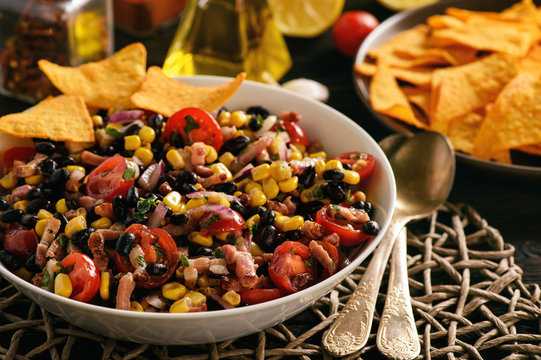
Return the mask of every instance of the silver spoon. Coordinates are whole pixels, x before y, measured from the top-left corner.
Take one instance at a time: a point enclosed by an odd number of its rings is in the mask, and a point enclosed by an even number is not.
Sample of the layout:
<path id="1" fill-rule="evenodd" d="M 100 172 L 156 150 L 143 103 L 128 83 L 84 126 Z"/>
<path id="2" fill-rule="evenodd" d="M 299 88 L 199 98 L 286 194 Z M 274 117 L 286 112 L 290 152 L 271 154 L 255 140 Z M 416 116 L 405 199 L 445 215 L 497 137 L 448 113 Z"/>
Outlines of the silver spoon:
<path id="1" fill-rule="evenodd" d="M 425 217 L 439 207 L 447 199 L 453 183 L 455 167 L 454 153 L 447 139 L 441 134 L 434 132 L 420 132 L 409 138 L 404 135 L 394 135 L 381 141 L 380 145 L 388 157 L 394 172 L 397 188 L 397 197 L 394 214 L 387 233 L 378 246 L 370 262 L 357 287 L 331 327 L 323 337 L 323 345 L 330 354 L 336 356 L 344 356 L 360 350 L 366 343 L 370 333 L 377 296 L 385 268 L 395 241 L 401 230 L 409 221 Z"/>

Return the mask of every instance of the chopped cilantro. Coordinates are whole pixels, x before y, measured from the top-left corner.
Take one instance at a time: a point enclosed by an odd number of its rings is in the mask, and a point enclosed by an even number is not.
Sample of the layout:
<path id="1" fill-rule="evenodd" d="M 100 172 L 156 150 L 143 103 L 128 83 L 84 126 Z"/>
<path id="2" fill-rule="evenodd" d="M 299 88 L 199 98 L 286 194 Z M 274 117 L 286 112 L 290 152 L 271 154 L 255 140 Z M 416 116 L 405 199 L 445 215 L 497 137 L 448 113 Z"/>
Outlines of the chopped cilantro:
<path id="1" fill-rule="evenodd" d="M 186 123 L 185 130 L 186 134 L 189 134 L 191 130 L 198 129 L 200 128 L 200 126 L 194 119 L 191 115 L 186 115 L 188 116 L 185 116 Z"/>
<path id="2" fill-rule="evenodd" d="M 218 258 L 224 258 L 223 252 L 222 252 L 221 248 L 216 248 L 215 251 L 215 257 Z"/>
<path id="3" fill-rule="evenodd" d="M 124 134 L 115 128 L 111 127 L 106 127 L 105 130 L 106 134 L 114 138 L 115 139 L 122 139 L 124 135 L 122 135 Z"/>
<path id="4" fill-rule="evenodd" d="M 156 206 L 156 202 L 157 198 L 154 194 L 152 194 L 147 198 L 140 198 L 137 205 L 137 209 L 135 213 L 135 216 L 137 220 L 143 220 L 146 213 L 148 213 L 152 208 Z"/>
<path id="5" fill-rule="evenodd" d="M 322 199 L 326 197 L 325 196 L 324 191 L 322 186 L 318 186 L 314 188 L 313 192 L 313 196 L 318 199 Z"/>
<path id="6" fill-rule="evenodd" d="M 170 139 L 172 147 L 173 146 L 179 148 L 183 148 L 185 144 L 184 140 L 181 135 L 173 131 L 171 134 L 171 139 Z"/>
<path id="7" fill-rule="evenodd" d="M 153 245 L 157 256 L 164 256 L 165 254 L 165 253 L 163 249 L 158 242 L 159 238 L 158 237 L 156 241 Z"/>
<path id="8" fill-rule="evenodd" d="M 314 259 L 312 255 L 311 254 L 309 259 L 304 261 L 304 264 L 309 267 L 313 266 L 313 261 Z"/>
<path id="9" fill-rule="evenodd" d="M 42 280 L 40 284 L 40 287 L 48 287 L 50 279 L 50 275 L 48 271 L 46 270 L 43 275 Z"/>
<path id="10" fill-rule="evenodd" d="M 354 198 L 351 195 L 351 189 L 348 189 L 348 191 L 346 197 L 346 201 L 349 205 L 350 204 L 354 202 Z"/>
<path id="11" fill-rule="evenodd" d="M 340 212 L 341 209 L 340 206 L 332 204 L 331 206 L 330 204 L 330 208 L 335 211 Z"/>
<path id="12" fill-rule="evenodd" d="M 134 167 L 129 163 L 128 163 L 125 169 L 123 176 L 122 176 L 126 181 L 130 181 L 134 179 L 136 171 Z"/>
<path id="13" fill-rule="evenodd" d="M 345 216 L 339 213 L 338 213 L 333 216 L 337 219 L 343 220 L 347 220 Z"/>
<path id="14" fill-rule="evenodd" d="M 188 267 L 190 266 L 190 264 L 187 258 L 182 254 L 181 255 L 181 261 L 183 266 Z"/>
<path id="15" fill-rule="evenodd" d="M 211 226 L 214 223 L 220 220 L 221 219 L 219 215 L 213 215 L 202 222 L 201 227 L 203 228 L 207 228 Z"/>
<path id="16" fill-rule="evenodd" d="M 68 240 L 66 236 L 62 235 L 59 235 L 56 240 L 60 245 L 62 248 L 62 249 L 66 250 L 67 248 Z"/>
<path id="17" fill-rule="evenodd" d="M 294 248 L 293 246 L 290 250 L 292 254 L 295 254 L 296 250 L 295 246 Z"/>
<path id="18" fill-rule="evenodd" d="M 137 258 L 138 264 L 142 267 L 146 267 L 147 265 L 147 263 L 145 261 L 143 256 L 139 255 Z"/>

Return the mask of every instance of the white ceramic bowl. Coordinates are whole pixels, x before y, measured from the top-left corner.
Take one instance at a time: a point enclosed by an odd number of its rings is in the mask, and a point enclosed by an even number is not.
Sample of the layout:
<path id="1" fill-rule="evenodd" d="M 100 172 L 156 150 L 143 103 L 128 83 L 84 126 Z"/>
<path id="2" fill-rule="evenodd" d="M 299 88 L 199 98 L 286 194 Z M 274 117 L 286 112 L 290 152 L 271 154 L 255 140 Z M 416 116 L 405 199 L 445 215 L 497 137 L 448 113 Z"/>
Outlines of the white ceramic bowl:
<path id="1" fill-rule="evenodd" d="M 270 302 L 228 310 L 185 314 L 149 313 L 122 311 L 79 302 L 50 293 L 19 278 L 0 265 L 0 274 L 27 296 L 51 312 L 84 329 L 112 338 L 142 343 L 180 345 L 216 342 L 243 336 L 263 330 L 287 319 L 295 315 L 329 292 L 360 264 L 374 249 L 387 229 L 393 210 L 395 199 L 395 183 L 391 167 L 382 151 L 374 140 L 361 128 L 350 119 L 328 106 L 301 96 L 289 91 L 255 82 L 246 81 L 226 105 L 231 109 L 243 109 L 252 105 L 262 105 L 274 113 L 285 111 L 295 111 L 302 114 L 301 124 L 311 140 L 320 140 L 328 154 L 333 155 L 348 151 L 364 151 L 372 154 L 378 160 L 367 191 L 368 198 L 376 207 L 376 218 L 381 228 L 380 234 L 371 241 L 358 249 L 351 249 L 351 263 L 331 277 L 307 289 Z M 182 82 L 200 86 L 211 86 L 230 80 L 222 77 L 207 76 L 179 77 Z M 5 142 L 0 142 L 0 148 L 4 146 Z"/>

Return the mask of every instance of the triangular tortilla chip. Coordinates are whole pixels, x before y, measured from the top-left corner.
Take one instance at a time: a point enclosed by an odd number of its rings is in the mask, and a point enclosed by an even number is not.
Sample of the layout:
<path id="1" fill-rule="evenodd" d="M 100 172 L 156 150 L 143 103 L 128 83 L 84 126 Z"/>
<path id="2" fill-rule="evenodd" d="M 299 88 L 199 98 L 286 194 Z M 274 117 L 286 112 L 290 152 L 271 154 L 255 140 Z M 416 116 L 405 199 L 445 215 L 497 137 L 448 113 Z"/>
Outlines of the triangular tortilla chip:
<path id="1" fill-rule="evenodd" d="M 220 107 L 236 92 L 247 75 L 243 73 L 238 74 L 234 80 L 217 86 L 205 87 L 197 87 L 185 84 L 171 78 L 167 77 L 159 67 L 150 67 L 140 90 L 131 97 L 131 101 L 136 107 L 156 112 L 165 116 L 169 117 L 178 111 L 186 107 L 198 107 L 208 111 L 211 111 Z"/>
<path id="2" fill-rule="evenodd" d="M 38 62 L 40 68 L 57 88 L 65 94 L 81 96 L 87 104 L 103 109 L 116 108 L 127 108 L 131 107 L 130 96 L 138 90 L 145 76 L 146 64 L 146 50 L 142 43 L 134 43 L 124 48 L 108 58 L 100 61 L 84 64 L 77 67 L 66 67 L 57 65 L 46 60 L 42 60 Z"/>
<path id="3" fill-rule="evenodd" d="M 94 134 L 93 123 L 84 101 L 81 97 L 73 96 L 61 96 L 51 98 L 47 98 L 28 110 L 24 112 L 6 115 L 0 118 L 0 131 L 19 137 L 26 138 L 37 138 L 50 139 L 54 141 L 94 142 Z"/>

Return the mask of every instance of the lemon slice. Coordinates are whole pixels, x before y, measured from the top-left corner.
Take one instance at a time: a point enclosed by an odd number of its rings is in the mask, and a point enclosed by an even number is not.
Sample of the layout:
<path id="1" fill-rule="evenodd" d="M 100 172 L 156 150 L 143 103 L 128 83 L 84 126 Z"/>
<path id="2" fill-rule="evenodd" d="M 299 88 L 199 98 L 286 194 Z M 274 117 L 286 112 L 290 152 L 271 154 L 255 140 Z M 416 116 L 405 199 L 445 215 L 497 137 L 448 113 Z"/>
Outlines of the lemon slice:
<path id="1" fill-rule="evenodd" d="M 272 11 L 277 26 L 284 35 L 295 37 L 314 37 L 319 35 L 332 26 L 341 13 L 344 5 L 344 0 L 267 0 Z"/>
<path id="2" fill-rule="evenodd" d="M 416 8 L 424 6 L 438 2 L 438 0 L 378 0 L 378 2 L 389 9 L 396 11 L 400 11 L 405 10 Z"/>

